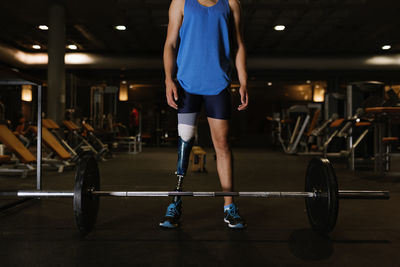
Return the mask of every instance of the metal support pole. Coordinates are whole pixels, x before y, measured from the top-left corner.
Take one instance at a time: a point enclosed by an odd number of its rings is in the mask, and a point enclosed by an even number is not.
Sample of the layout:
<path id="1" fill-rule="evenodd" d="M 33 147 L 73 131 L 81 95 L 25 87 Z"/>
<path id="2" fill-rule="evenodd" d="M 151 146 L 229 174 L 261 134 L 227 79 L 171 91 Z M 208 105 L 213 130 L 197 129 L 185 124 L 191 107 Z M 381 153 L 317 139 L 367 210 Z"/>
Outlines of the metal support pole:
<path id="1" fill-rule="evenodd" d="M 42 153 L 41 155 L 42 149 L 42 116 L 41 118 L 42 112 L 42 86 L 38 84 L 37 88 L 38 92 L 37 107 L 37 125 L 38 129 L 37 136 L 37 160 L 36 158 L 37 164 L 37 168 L 36 166 L 37 174 L 37 182 L 36 189 L 41 191 L 42 187 L 41 164 Z"/>
<path id="2" fill-rule="evenodd" d="M 51 118 L 59 124 L 64 119 L 65 107 L 65 86 L 66 82 L 65 73 L 65 47 L 66 43 L 65 22 L 65 3 L 68 1 L 48 1 L 48 24 L 49 28 L 48 33 L 47 49 L 48 53 L 47 82 L 48 83 L 47 90 L 47 108 L 46 113 L 47 117 Z"/>
<path id="3" fill-rule="evenodd" d="M 351 84 L 347 85 L 346 96 L 347 96 L 346 101 L 346 110 L 345 114 L 347 115 L 347 119 L 351 119 L 353 115 L 353 86 L 354 85 Z M 354 171 L 355 169 L 355 165 L 354 152 L 355 151 L 351 150 L 353 143 L 352 145 L 353 140 L 352 133 L 352 129 L 349 130 L 349 135 L 346 141 L 346 146 L 348 151 L 350 151 L 350 154 L 348 159 L 348 163 L 351 170 Z"/>
<path id="4" fill-rule="evenodd" d="M 348 151 L 350 151 L 350 154 L 348 160 L 349 165 L 351 170 L 354 171 L 355 169 L 355 150 L 353 148 L 353 129 L 351 129 L 349 130 L 348 143 Z"/>
<path id="5" fill-rule="evenodd" d="M 351 84 L 347 85 L 346 96 L 346 109 L 345 113 L 348 120 L 349 119 L 353 116 L 353 86 L 354 85 Z"/>
<path id="6" fill-rule="evenodd" d="M 139 148 L 139 152 L 142 152 L 142 109 L 140 109 L 139 112 L 139 125 L 138 134 L 136 134 L 135 139 L 136 137 L 135 144 L 135 151 L 136 149 L 136 145 L 137 143 Z"/>

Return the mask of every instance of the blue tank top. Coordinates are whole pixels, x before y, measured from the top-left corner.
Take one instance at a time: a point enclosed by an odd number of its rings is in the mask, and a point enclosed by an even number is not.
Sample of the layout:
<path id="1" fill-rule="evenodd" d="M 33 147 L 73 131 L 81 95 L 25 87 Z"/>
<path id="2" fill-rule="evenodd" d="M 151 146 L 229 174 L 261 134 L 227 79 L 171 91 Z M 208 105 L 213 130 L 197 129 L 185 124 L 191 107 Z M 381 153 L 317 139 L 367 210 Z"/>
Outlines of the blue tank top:
<path id="1" fill-rule="evenodd" d="M 177 79 L 181 86 L 189 93 L 204 95 L 217 95 L 230 84 L 231 62 L 229 31 L 229 21 L 230 13 L 229 0 L 220 0 L 214 5 L 210 7 L 206 7 L 202 5 L 196 0 L 185 0 L 184 15 L 183 21 L 179 32 L 180 40 L 179 48 L 177 58 Z"/>

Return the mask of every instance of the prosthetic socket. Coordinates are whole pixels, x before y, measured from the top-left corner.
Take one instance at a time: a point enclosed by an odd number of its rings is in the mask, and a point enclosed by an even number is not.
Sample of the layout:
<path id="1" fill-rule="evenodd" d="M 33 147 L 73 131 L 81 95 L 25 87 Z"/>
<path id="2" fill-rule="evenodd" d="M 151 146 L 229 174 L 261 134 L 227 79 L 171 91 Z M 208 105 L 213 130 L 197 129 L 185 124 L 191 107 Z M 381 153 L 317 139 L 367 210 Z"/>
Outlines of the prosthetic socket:
<path id="1" fill-rule="evenodd" d="M 178 191 L 182 191 L 183 179 L 183 178 L 186 174 L 188 167 L 189 162 L 189 158 L 194 141 L 194 138 L 190 138 L 188 141 L 184 141 L 179 135 L 178 140 L 178 152 L 177 169 L 176 173 L 178 178 L 177 185 L 175 190 Z M 175 202 L 179 200 L 181 198 L 175 195 L 174 200 Z"/>

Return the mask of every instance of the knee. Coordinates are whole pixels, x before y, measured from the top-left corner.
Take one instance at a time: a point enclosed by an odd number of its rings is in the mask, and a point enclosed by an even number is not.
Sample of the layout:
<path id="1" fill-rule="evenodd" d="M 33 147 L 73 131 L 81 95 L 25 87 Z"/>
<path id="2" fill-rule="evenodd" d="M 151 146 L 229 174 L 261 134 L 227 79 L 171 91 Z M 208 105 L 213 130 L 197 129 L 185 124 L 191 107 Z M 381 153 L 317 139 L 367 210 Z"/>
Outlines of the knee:
<path id="1" fill-rule="evenodd" d="M 230 150 L 230 145 L 229 147 L 228 139 L 225 137 L 214 138 L 214 146 L 217 153 L 220 152 L 229 152 Z"/>
<path id="2" fill-rule="evenodd" d="M 193 137 L 195 136 L 196 127 L 194 125 L 178 124 L 178 134 L 184 141 L 188 141 Z"/>

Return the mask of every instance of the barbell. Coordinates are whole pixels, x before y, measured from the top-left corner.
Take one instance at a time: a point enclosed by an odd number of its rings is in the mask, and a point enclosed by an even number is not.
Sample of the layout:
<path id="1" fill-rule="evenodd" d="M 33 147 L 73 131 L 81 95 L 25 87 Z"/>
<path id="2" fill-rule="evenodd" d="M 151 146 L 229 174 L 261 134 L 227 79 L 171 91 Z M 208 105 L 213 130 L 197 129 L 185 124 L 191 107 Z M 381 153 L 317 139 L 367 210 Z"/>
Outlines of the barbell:
<path id="1" fill-rule="evenodd" d="M 338 199 L 390 199 L 389 191 L 339 190 L 335 173 L 332 165 L 327 158 L 313 158 L 308 165 L 305 178 L 305 192 L 199 192 L 177 191 L 100 191 L 100 176 L 97 162 L 93 156 L 88 156 L 82 158 L 77 167 L 75 177 L 74 191 L 16 191 L 0 192 L 0 196 L 14 196 L 20 198 L 73 198 L 73 207 L 75 220 L 77 227 L 81 234 L 86 234 L 92 231 L 96 222 L 99 206 L 99 197 L 169 197 L 173 196 L 192 197 L 222 197 L 226 196 L 243 197 L 274 198 L 304 198 L 305 200 L 307 213 L 310 225 L 316 232 L 322 235 L 327 235 L 333 230 L 336 224 L 339 206 Z"/>

